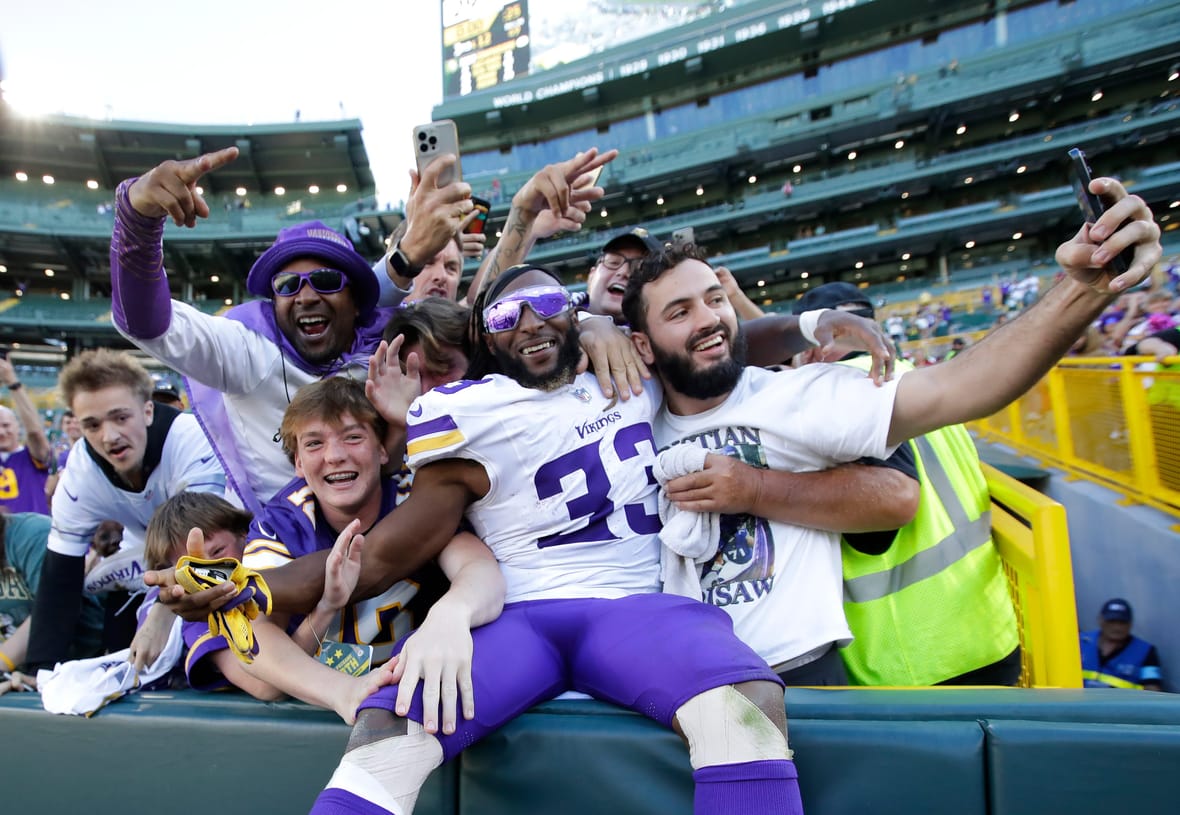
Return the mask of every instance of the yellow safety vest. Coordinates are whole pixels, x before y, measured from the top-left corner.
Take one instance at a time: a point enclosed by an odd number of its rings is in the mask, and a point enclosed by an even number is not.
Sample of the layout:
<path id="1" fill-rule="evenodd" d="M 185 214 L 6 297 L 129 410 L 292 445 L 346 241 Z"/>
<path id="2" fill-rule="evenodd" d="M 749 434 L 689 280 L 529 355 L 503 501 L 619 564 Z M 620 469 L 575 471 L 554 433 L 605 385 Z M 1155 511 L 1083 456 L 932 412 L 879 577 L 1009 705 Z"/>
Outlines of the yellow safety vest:
<path id="1" fill-rule="evenodd" d="M 841 651 L 851 683 L 869 685 L 932 685 L 996 662 L 1011 653 L 1019 644 L 1016 618 L 1002 564 L 990 535 L 990 497 L 973 441 L 963 426 L 944 427 L 911 441 L 921 482 L 919 507 L 915 518 L 898 532 L 890 549 L 882 555 L 865 555 L 842 541 L 845 611 L 855 640 Z M 867 368 L 868 357 L 850 360 L 853 366 Z"/>

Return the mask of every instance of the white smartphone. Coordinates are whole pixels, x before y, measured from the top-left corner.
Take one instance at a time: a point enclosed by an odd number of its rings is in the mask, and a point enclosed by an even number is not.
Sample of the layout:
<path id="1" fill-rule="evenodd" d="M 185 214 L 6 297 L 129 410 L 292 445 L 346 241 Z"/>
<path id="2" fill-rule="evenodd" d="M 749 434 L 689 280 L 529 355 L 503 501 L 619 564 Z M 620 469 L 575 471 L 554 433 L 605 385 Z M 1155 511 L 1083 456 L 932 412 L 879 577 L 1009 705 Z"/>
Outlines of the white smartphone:
<path id="1" fill-rule="evenodd" d="M 453 168 L 443 173 L 438 180 L 438 186 L 441 187 L 462 179 L 457 128 L 452 120 L 446 119 L 419 125 L 413 128 L 413 145 L 419 177 L 431 162 L 444 155 L 453 154 L 456 159 Z"/>

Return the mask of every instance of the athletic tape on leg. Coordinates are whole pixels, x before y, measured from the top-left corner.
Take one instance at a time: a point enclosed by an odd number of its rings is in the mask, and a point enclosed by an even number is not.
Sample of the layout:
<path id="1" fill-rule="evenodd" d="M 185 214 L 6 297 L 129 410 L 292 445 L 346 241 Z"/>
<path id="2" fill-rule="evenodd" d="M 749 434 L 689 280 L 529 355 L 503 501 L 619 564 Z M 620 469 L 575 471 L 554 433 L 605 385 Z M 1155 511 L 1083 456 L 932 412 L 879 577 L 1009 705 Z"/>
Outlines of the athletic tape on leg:
<path id="1" fill-rule="evenodd" d="M 676 719 L 689 744 L 691 766 L 695 769 L 711 766 L 769 760 L 790 759 L 794 756 L 787 743 L 787 738 L 756 704 L 732 686 L 723 686 L 701 693 L 689 700 L 676 711 Z"/>
<path id="2" fill-rule="evenodd" d="M 327 786 L 347 791 L 390 811 L 394 815 L 410 815 L 422 786 L 431 772 L 442 764 L 443 754 L 441 745 L 435 737 L 425 732 L 419 723 L 408 721 L 408 735 L 391 737 L 353 749 L 345 754 Z"/>

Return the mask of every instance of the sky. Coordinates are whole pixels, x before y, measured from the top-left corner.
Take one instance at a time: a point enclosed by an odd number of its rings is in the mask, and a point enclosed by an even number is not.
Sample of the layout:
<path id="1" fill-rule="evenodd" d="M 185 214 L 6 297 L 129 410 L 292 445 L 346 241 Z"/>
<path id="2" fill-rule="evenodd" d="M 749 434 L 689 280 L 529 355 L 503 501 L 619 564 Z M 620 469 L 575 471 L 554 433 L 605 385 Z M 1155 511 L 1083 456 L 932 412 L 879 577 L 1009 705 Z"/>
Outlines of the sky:
<path id="1" fill-rule="evenodd" d="M 0 53 L 6 98 L 15 109 L 28 113 L 55 113 L 121 120 L 201 124 L 265 124 L 293 122 L 298 109 L 302 122 L 358 118 L 363 124 L 363 136 L 382 202 L 395 202 L 408 197 L 408 169 L 414 165 L 410 137 L 413 126 L 431 120 L 431 109 L 442 100 L 440 0 L 345 0 L 332 4 L 307 0 L 150 0 L 0 0 Z"/>

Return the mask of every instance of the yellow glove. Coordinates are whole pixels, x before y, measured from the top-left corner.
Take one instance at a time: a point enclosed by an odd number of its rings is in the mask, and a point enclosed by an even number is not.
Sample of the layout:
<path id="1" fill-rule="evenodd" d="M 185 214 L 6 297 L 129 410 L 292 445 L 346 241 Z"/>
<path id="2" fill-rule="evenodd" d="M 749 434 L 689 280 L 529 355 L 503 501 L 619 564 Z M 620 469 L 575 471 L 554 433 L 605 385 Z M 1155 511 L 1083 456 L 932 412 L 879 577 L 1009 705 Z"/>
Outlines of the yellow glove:
<path id="1" fill-rule="evenodd" d="M 209 614 L 208 623 L 211 635 L 224 637 L 230 650 L 247 665 L 259 651 L 250 621 L 270 611 L 272 600 L 269 588 L 260 574 L 243 566 L 234 558 L 211 560 L 187 556 L 179 559 L 175 572 L 177 582 L 190 594 L 213 588 L 227 581 L 234 582 L 239 592 L 227 605 Z"/>

